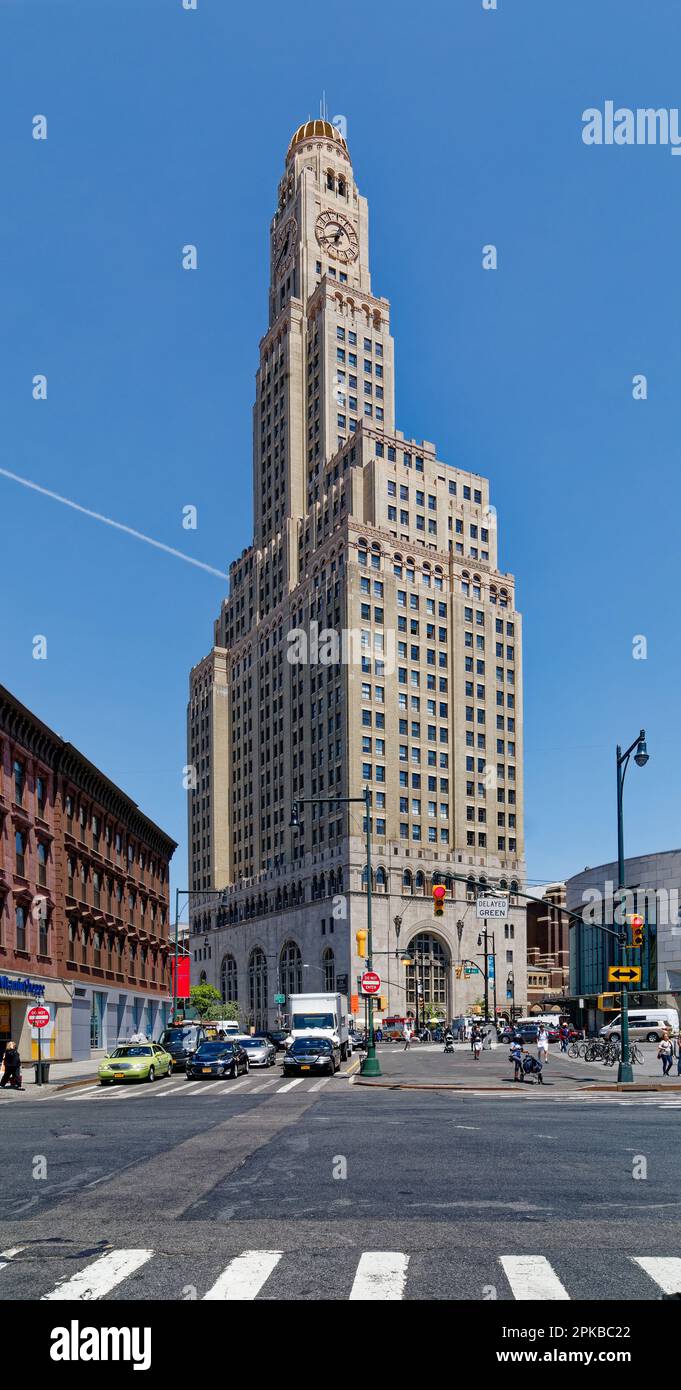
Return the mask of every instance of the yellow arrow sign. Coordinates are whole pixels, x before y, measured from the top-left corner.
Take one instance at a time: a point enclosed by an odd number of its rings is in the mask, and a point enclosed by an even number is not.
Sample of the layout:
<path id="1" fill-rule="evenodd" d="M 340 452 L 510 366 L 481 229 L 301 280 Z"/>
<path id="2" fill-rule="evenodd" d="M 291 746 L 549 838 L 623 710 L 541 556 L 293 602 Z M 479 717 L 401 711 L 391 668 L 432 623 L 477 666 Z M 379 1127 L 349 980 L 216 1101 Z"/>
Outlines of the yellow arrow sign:
<path id="1" fill-rule="evenodd" d="M 628 983 L 640 982 L 642 973 L 641 967 L 631 966 L 610 966 L 608 972 L 608 978 L 609 982 Z"/>

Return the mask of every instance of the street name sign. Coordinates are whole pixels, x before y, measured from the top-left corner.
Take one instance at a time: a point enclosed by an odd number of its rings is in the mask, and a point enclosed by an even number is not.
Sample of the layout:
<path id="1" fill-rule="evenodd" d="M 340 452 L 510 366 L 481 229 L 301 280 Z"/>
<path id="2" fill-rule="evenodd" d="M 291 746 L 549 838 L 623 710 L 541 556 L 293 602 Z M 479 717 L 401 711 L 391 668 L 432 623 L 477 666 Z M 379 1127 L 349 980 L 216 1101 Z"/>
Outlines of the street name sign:
<path id="1" fill-rule="evenodd" d="M 610 966 L 608 972 L 608 978 L 609 982 L 625 983 L 631 983 L 640 982 L 642 973 L 641 967 L 633 966 Z"/>
<path id="2" fill-rule="evenodd" d="M 479 896 L 476 901 L 476 917 L 479 919 L 489 918 L 496 919 L 505 919 L 508 914 L 508 899 L 506 896 L 494 895 L 487 895 L 483 896 Z"/>
<path id="3" fill-rule="evenodd" d="M 274 1003 L 278 1005 L 285 1003 L 286 999 L 286 995 L 278 993 L 274 995 Z"/>
<path id="4" fill-rule="evenodd" d="M 373 971 L 365 971 L 361 977 L 360 983 L 361 991 L 366 994 L 374 995 L 379 992 L 381 985 L 381 980 L 379 975 Z"/>
<path id="5" fill-rule="evenodd" d="M 27 1016 L 29 1024 L 33 1027 L 38 1028 L 42 1028 L 48 1025 L 50 1021 L 50 1013 L 48 1009 L 42 1006 L 38 1006 L 30 1009 Z"/>

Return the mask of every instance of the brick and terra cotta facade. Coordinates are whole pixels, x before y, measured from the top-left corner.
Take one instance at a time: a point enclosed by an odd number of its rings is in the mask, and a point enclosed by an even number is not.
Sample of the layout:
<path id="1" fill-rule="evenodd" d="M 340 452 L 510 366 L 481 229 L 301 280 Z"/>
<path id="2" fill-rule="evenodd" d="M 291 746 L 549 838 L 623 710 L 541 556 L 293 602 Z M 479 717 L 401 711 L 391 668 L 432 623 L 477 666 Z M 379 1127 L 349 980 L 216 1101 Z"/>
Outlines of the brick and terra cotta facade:
<path id="1" fill-rule="evenodd" d="M 44 1056 L 57 1060 L 80 1059 L 105 1050 L 135 1030 L 157 1038 L 167 1019 L 170 1007 L 172 945 L 169 924 L 169 862 L 177 844 L 141 812 L 136 804 L 73 746 L 50 729 L 0 685 L 0 1056 L 9 1037 L 15 1038 L 26 1061 L 36 1054 L 36 1035 L 26 1020 L 31 1004 L 45 1003 L 53 1018 L 42 1034 Z"/>

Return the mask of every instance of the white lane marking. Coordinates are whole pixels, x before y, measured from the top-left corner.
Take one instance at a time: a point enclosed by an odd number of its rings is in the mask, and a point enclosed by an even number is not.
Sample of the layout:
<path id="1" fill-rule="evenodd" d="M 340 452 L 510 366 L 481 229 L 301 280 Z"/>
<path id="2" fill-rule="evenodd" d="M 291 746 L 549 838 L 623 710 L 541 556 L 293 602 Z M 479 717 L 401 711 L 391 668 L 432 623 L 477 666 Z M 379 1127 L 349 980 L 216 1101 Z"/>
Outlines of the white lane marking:
<path id="1" fill-rule="evenodd" d="M 279 1262 L 283 1251 L 247 1251 L 232 1260 L 204 1296 L 204 1300 L 223 1301 L 253 1301 Z"/>
<path id="2" fill-rule="evenodd" d="M 150 1259 L 154 1252 L 147 1249 L 133 1249 L 131 1250 L 115 1250 L 99 1258 L 71 1277 L 59 1282 L 49 1294 L 43 1295 L 43 1301 L 94 1300 L 101 1298 Z"/>
<path id="3" fill-rule="evenodd" d="M 516 1300 L 561 1301 L 569 1300 L 569 1295 L 547 1259 L 542 1256 L 506 1256 L 499 1259 Z"/>
<path id="4" fill-rule="evenodd" d="M 304 1078 L 296 1078 L 279 1087 L 276 1093 L 279 1094 L 289 1091 L 303 1082 Z"/>
<path id="5" fill-rule="evenodd" d="M 325 1077 L 315 1083 L 309 1087 L 309 1092 L 314 1092 L 318 1091 L 330 1083 L 331 1077 Z"/>
<path id="6" fill-rule="evenodd" d="M 276 1085 L 280 1078 L 276 1077 L 254 1088 L 251 1094 L 258 1094 Z"/>
<path id="7" fill-rule="evenodd" d="M 666 1294 L 681 1292 L 681 1258 L 675 1257 L 631 1257 Z"/>
<path id="8" fill-rule="evenodd" d="M 5 1265 L 12 1260 L 14 1256 L 20 1253 L 25 1247 L 18 1247 L 10 1248 L 4 1251 L 0 1251 L 0 1270 L 7 1266 Z"/>
<path id="9" fill-rule="evenodd" d="M 241 1080 L 236 1082 L 230 1081 L 225 1085 L 220 1087 L 215 1091 L 213 1091 L 213 1097 L 226 1094 L 230 1094 L 240 1089 L 249 1084 L 249 1078 L 246 1077 Z"/>
<path id="10" fill-rule="evenodd" d="M 409 1260 L 408 1256 L 400 1252 L 373 1251 L 363 1253 L 360 1259 L 351 1291 L 349 1297 L 350 1301 L 386 1301 L 403 1299 Z"/>

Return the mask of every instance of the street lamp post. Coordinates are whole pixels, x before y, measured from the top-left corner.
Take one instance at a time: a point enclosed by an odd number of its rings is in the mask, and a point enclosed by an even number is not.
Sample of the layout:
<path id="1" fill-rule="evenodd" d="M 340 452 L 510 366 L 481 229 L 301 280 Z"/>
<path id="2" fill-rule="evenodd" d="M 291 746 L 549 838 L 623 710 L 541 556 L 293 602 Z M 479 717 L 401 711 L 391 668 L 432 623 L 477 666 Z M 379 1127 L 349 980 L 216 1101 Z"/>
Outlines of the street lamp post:
<path id="1" fill-rule="evenodd" d="M 638 736 L 624 753 L 618 744 L 616 751 L 617 792 L 618 876 L 618 905 L 624 901 L 625 884 L 623 813 L 623 794 L 624 780 L 632 751 L 636 748 L 634 760 L 639 767 L 645 766 L 649 759 L 646 743 L 645 729 L 641 729 Z M 628 1004 L 628 986 L 624 982 L 621 987 L 621 1051 L 618 1069 L 618 1082 L 633 1083 L 633 1070 L 630 1058 Z M 626 931 L 620 937 L 620 946 L 626 942 Z"/>
<path id="2" fill-rule="evenodd" d="M 291 818 L 289 825 L 291 829 L 301 829 L 298 807 L 307 804 L 319 804 L 335 806 L 359 803 L 365 807 L 365 818 L 367 899 L 367 946 L 366 969 L 371 971 L 373 946 L 372 933 L 372 882 L 371 859 L 371 789 L 366 785 L 362 797 L 333 797 L 299 798 L 292 803 Z M 369 996 L 367 1001 L 368 1027 L 367 1052 L 361 1067 L 363 1075 L 380 1076 L 381 1070 L 376 1051 L 373 1017 L 373 996 Z"/>

